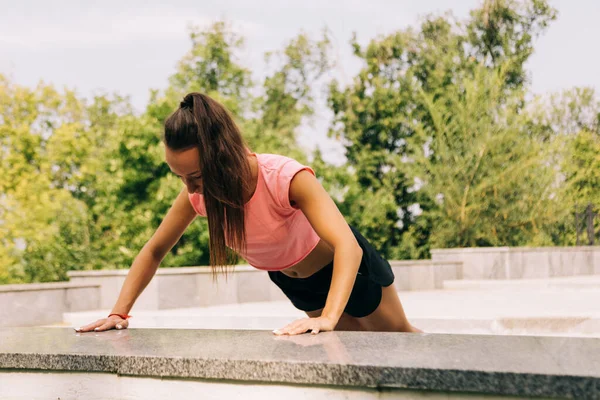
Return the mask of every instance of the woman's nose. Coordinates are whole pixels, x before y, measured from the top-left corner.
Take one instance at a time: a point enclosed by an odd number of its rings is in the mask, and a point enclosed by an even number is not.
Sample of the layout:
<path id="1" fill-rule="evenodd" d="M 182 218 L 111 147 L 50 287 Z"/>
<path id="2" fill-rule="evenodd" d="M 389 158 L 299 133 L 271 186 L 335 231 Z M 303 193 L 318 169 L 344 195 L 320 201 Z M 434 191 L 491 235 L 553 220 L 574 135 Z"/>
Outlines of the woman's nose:
<path id="1" fill-rule="evenodd" d="M 184 183 L 186 186 L 187 187 L 188 193 L 193 194 L 198 188 L 194 181 L 185 179 L 184 182 Z"/>

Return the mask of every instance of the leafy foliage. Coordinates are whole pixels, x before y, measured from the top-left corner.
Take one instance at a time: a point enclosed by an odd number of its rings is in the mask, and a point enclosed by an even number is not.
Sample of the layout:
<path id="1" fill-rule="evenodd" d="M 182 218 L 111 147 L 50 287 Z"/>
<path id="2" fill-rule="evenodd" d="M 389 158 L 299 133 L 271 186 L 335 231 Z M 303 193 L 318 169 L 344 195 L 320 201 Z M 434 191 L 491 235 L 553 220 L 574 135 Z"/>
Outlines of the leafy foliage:
<path id="1" fill-rule="evenodd" d="M 531 97 L 525 64 L 533 52 L 534 41 L 557 16 L 547 0 L 486 0 L 462 22 L 448 14 L 426 16 L 418 26 L 377 37 L 362 47 L 355 37 L 350 44 L 363 66 L 348 86 L 327 79 L 332 67 L 331 43 L 326 29 L 316 39 L 302 32 L 278 50 L 265 55 L 266 69 L 261 82 L 254 82 L 252 72 L 238 60 L 245 41 L 224 21 L 205 28 L 190 28 L 190 50 L 179 60 L 165 90 L 152 90 L 146 110 L 136 116 L 127 98 L 112 93 L 85 100 L 69 89 L 60 91 L 45 82 L 31 88 L 20 86 L 0 75 L 0 283 L 65 280 L 69 269 L 127 268 L 159 224 L 183 185 L 166 166 L 160 137 L 164 121 L 189 91 L 203 91 L 228 106 L 252 150 L 261 153 L 279 153 L 308 163 L 309 155 L 298 146 L 295 136 L 315 112 L 319 90 L 328 87 L 327 104 L 334 117 L 328 133 L 345 147 L 346 164 L 331 166 L 318 149 L 310 162 L 349 223 L 360 229 L 388 258 L 426 258 L 433 247 L 483 246 L 574 245 L 573 206 L 600 203 L 600 103 L 592 88 L 575 88 L 559 93 Z M 208 229 L 203 218 L 194 222 L 163 262 L 164 266 L 200 265 L 208 263 Z"/>

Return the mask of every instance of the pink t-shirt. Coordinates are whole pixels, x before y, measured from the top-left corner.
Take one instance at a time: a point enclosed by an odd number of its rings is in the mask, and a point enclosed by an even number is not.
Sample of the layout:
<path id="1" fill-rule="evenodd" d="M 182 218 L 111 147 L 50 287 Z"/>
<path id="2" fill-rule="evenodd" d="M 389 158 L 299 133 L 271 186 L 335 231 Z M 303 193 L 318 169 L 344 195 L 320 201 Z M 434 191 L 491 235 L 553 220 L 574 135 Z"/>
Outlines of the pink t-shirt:
<path id="1" fill-rule="evenodd" d="M 314 175 L 314 170 L 288 157 L 270 154 L 255 154 L 258 162 L 258 178 L 255 193 L 245 206 L 246 243 L 246 251 L 241 255 L 253 266 L 258 269 L 275 271 L 285 269 L 294 265 L 306 257 L 316 246 L 320 239 L 302 211 L 292 206 L 289 199 L 289 189 L 292 178 L 300 171 L 307 170 Z M 190 202 L 197 213 L 202 216 L 206 216 L 206 210 L 202 194 L 194 193 L 189 195 Z"/>

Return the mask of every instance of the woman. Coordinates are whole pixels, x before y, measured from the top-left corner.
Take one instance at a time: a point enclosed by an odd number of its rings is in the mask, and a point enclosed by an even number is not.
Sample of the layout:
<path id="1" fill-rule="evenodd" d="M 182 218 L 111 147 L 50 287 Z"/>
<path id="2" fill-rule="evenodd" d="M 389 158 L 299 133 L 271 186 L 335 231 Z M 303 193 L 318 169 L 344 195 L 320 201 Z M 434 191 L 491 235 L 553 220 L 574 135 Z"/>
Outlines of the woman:
<path id="1" fill-rule="evenodd" d="M 124 329 L 128 326 L 127 315 L 139 295 L 151 280 L 163 258 L 197 215 L 207 216 L 210 236 L 210 259 L 212 267 L 232 265 L 235 261 L 233 249 L 255 267 L 267 271 L 272 281 L 281 289 L 297 308 L 306 312 L 308 318 L 298 320 L 274 332 L 278 335 L 293 335 L 309 332 L 315 333 L 334 330 L 353 330 L 418 332 L 407 320 L 393 284 L 394 277 L 390 266 L 358 232 L 348 225 L 332 200 L 316 178 L 312 169 L 287 157 L 249 152 L 232 118 L 223 106 L 208 96 L 198 93 L 190 93 L 165 123 L 164 141 L 166 161 L 173 172 L 186 184 L 157 230 L 135 259 L 114 308 L 108 317 L 78 329 L 78 332 Z"/>

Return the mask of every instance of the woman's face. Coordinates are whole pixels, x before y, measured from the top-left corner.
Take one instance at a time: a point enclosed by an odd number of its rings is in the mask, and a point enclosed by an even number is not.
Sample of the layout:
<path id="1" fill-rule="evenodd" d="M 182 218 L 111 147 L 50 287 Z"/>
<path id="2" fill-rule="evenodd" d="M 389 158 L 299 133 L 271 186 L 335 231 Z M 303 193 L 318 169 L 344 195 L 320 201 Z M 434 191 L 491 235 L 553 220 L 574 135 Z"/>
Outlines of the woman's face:
<path id="1" fill-rule="evenodd" d="M 196 147 L 184 150 L 174 151 L 165 146 L 165 155 L 166 161 L 173 173 L 180 177 L 180 178 L 186 186 L 189 194 L 198 193 L 202 194 L 203 187 L 202 184 L 202 178 L 200 168 L 199 153 Z"/>

